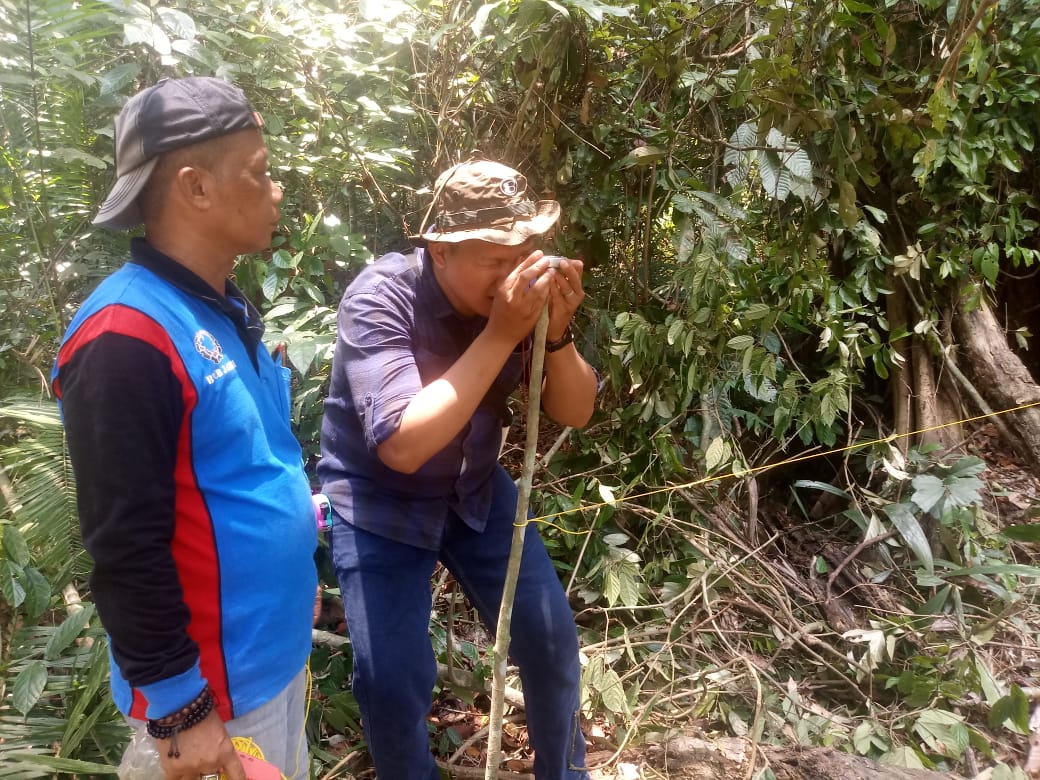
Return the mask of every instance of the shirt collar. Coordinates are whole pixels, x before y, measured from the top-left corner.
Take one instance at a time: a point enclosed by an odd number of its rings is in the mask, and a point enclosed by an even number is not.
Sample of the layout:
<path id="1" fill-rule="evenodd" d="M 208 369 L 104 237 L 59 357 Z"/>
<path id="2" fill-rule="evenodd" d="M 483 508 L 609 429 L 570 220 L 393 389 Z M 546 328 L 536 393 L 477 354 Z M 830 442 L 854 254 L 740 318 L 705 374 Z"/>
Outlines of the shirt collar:
<path id="1" fill-rule="evenodd" d="M 131 261 L 143 266 L 183 291 L 213 305 L 236 322 L 251 329 L 258 327 L 263 333 L 263 323 L 258 311 L 230 279 L 225 280 L 225 294 L 221 295 L 199 276 L 184 266 L 150 245 L 145 238 L 136 237 L 131 240 Z"/>
<path id="2" fill-rule="evenodd" d="M 199 276 L 184 266 L 155 248 L 143 238 L 136 237 L 131 240 L 131 262 L 139 264 L 187 294 L 203 301 L 225 315 L 233 324 L 255 367 L 257 363 L 255 354 L 264 334 L 265 328 L 261 315 L 231 280 L 225 280 L 225 294 L 221 295 Z"/>

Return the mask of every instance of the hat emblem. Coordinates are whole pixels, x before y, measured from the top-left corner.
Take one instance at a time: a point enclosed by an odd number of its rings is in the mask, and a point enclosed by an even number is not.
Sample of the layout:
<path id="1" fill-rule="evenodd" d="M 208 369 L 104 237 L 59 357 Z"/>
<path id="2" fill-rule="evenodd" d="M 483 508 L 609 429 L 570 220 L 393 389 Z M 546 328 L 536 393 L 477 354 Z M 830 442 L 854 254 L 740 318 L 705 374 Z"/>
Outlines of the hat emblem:
<path id="1" fill-rule="evenodd" d="M 198 353 L 206 359 L 218 364 L 222 361 L 223 353 L 222 348 L 212 334 L 206 330 L 202 329 L 197 331 L 194 337 L 194 345 Z"/>
<path id="2" fill-rule="evenodd" d="M 500 189 L 503 194 L 511 197 L 516 195 L 519 190 L 519 186 L 517 180 L 514 178 L 503 179 L 500 185 Z"/>

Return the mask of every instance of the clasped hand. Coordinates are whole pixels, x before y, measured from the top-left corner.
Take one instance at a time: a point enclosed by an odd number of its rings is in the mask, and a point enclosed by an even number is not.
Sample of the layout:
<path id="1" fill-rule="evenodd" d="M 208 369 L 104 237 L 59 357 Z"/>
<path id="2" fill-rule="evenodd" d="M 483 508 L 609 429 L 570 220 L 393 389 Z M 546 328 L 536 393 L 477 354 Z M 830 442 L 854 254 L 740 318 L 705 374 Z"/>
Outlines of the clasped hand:
<path id="1" fill-rule="evenodd" d="M 171 740 L 156 740 L 165 780 L 197 780 L 205 774 L 222 774 L 229 780 L 246 780 L 244 770 L 224 725 L 214 710 L 200 723 L 177 734 L 177 751 L 180 756 L 168 756 Z"/>
<path id="2" fill-rule="evenodd" d="M 560 339 L 585 296 L 581 281 L 583 264 L 580 260 L 562 259 L 555 269 L 538 249 L 530 254 L 504 279 L 495 296 L 489 318 L 489 326 L 498 330 L 509 337 L 513 343 L 518 343 L 532 331 L 545 304 L 549 302 L 549 323 L 546 339 L 551 341 Z"/>

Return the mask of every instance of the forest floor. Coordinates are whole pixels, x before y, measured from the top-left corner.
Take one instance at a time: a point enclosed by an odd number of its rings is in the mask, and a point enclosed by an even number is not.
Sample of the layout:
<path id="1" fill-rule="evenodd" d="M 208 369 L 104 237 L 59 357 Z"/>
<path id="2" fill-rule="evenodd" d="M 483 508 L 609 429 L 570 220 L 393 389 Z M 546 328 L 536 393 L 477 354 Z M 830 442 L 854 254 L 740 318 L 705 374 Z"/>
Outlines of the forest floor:
<path id="1" fill-rule="evenodd" d="M 618 747 L 617 733 L 607 718 L 595 718 L 583 725 L 588 745 L 587 763 L 592 780 L 748 780 L 768 766 L 777 780 L 973 780 L 986 780 L 990 774 L 980 759 L 977 773 L 957 774 L 905 769 L 883 765 L 831 748 L 757 744 L 728 735 L 724 725 L 692 721 L 673 725 L 667 737 Z M 485 695 L 459 695 L 445 686 L 436 698 L 429 719 L 435 755 L 446 776 L 466 780 L 483 780 L 489 703 Z M 982 426 L 970 434 L 964 444 L 963 453 L 980 457 L 987 463 L 985 500 L 988 515 L 998 526 L 1031 522 L 1040 505 L 1040 480 L 1004 448 L 991 426 Z M 502 740 L 502 780 L 533 780 L 533 761 L 522 711 L 507 718 Z M 455 612 L 454 628 L 460 640 L 482 648 L 492 643 L 448 577 L 442 577 L 436 594 L 438 610 Z M 353 754 L 336 777 L 372 780 L 374 773 L 362 750 Z M 1011 766 L 1024 767 L 1029 740 L 1025 737 L 999 757 Z M 505 455 L 507 466 L 518 470 L 521 452 L 515 444 Z M 1040 670 L 1040 652 L 1027 659 L 1027 677 Z M 542 452 L 552 445 L 555 432 L 550 428 L 544 430 Z M 343 753 L 352 752 L 343 744 Z"/>

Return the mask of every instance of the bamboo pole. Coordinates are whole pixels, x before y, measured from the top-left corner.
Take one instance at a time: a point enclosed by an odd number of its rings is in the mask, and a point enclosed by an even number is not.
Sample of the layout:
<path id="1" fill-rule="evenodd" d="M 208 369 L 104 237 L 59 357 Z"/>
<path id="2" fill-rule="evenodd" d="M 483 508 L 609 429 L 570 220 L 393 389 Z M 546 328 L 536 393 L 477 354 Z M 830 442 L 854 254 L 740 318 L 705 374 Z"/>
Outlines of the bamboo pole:
<path id="1" fill-rule="evenodd" d="M 527 524 L 527 514 L 532 484 L 538 438 L 541 389 L 543 372 L 545 340 L 548 323 L 548 306 L 543 309 L 535 329 L 527 415 L 527 433 L 522 474 L 519 486 L 512 540 L 495 637 L 491 706 L 485 780 L 495 780 L 498 776 L 498 766 L 501 756 L 501 741 L 504 711 L 505 678 L 507 666 L 512 610 Z"/>

